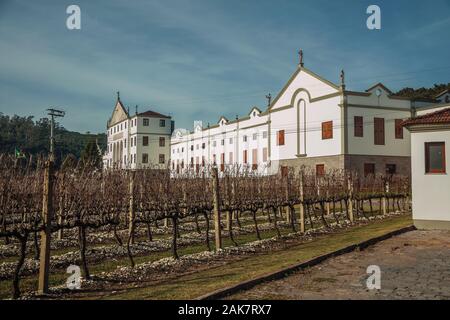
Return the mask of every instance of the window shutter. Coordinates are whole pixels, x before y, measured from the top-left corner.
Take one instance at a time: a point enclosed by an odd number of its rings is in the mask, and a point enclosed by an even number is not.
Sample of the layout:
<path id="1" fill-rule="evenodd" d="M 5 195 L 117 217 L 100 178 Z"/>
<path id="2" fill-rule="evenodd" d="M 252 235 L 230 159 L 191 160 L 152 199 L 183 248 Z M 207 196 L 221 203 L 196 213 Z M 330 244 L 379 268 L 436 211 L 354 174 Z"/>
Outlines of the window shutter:
<path id="1" fill-rule="evenodd" d="M 374 118 L 374 144 L 377 145 L 384 145 L 385 143 L 385 137 L 384 118 Z"/>
<path id="2" fill-rule="evenodd" d="M 398 139 L 403 139 L 403 129 L 402 124 L 401 126 L 402 120 L 400 119 L 395 119 L 395 138 Z"/>
<path id="3" fill-rule="evenodd" d="M 332 139 L 333 137 L 333 122 L 331 121 L 327 121 L 329 122 L 323 122 L 322 125 L 322 139 Z"/>
<path id="4" fill-rule="evenodd" d="M 361 116 L 355 116 L 354 119 L 354 136 L 357 137 L 363 137 L 363 117 Z"/>
<path id="5" fill-rule="evenodd" d="M 285 130 L 280 130 L 279 132 L 278 130 L 277 145 L 279 145 L 280 146 L 285 144 Z"/>

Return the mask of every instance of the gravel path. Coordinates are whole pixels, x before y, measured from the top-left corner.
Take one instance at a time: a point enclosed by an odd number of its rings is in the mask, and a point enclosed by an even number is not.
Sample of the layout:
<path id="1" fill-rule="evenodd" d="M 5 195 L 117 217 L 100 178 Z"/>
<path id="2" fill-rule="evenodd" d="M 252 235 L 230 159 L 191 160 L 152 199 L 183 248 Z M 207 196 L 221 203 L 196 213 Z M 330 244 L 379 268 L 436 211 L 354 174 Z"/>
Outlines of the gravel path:
<path id="1" fill-rule="evenodd" d="M 250 290 L 239 293 L 228 298 L 235 299 L 450 299 L 450 231 L 412 231 L 384 241 L 363 251 L 349 253 L 326 261 L 316 266 L 296 273 L 283 279 L 259 285 Z M 367 289 L 366 282 L 370 275 L 366 272 L 369 265 L 376 265 L 380 267 L 381 273 L 381 289 Z"/>

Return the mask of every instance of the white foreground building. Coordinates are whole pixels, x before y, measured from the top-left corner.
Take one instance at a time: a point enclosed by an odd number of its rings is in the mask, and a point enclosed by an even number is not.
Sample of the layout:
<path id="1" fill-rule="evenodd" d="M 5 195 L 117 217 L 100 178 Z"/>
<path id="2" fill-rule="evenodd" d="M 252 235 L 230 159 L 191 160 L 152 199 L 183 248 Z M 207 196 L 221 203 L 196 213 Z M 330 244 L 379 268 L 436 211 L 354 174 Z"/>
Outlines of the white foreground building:
<path id="1" fill-rule="evenodd" d="M 170 138 L 173 130 L 174 124 L 170 117 L 150 110 L 145 112 L 132 114 L 123 105 L 118 93 L 116 104 L 111 117 L 107 123 L 107 149 L 103 158 L 104 168 L 124 168 L 135 169 L 149 167 L 154 167 L 165 168 L 169 165 L 170 149 Z"/>
<path id="2" fill-rule="evenodd" d="M 448 174 L 448 160 L 450 156 L 448 145 L 450 145 L 450 104 L 446 104 L 427 112 L 423 112 L 417 117 L 407 120 L 404 124 L 411 133 L 412 187 L 412 208 L 414 223 L 417 228 L 422 229 L 446 229 L 450 230 L 450 199 L 449 195 L 450 185 L 450 178 Z"/>
<path id="3" fill-rule="evenodd" d="M 286 84 L 273 100 L 264 111 L 253 106 L 245 117 L 231 119 L 221 116 L 216 124 L 206 126 L 199 122 L 195 123 L 193 131 L 182 129 L 175 130 L 172 136 L 170 153 L 172 170 L 180 171 L 190 167 L 200 171 L 203 165 L 216 163 L 222 171 L 226 166 L 235 164 L 267 174 L 276 173 L 281 167 L 306 165 L 315 168 L 318 174 L 332 168 L 353 169 L 365 174 L 389 172 L 410 175 L 410 135 L 401 125 L 403 119 L 411 117 L 418 109 L 430 105 L 433 101 L 413 101 L 407 98 L 394 96 L 381 82 L 363 92 L 347 91 L 345 85 L 343 72 L 339 86 L 319 76 L 306 68 L 301 61 L 297 68 Z"/>

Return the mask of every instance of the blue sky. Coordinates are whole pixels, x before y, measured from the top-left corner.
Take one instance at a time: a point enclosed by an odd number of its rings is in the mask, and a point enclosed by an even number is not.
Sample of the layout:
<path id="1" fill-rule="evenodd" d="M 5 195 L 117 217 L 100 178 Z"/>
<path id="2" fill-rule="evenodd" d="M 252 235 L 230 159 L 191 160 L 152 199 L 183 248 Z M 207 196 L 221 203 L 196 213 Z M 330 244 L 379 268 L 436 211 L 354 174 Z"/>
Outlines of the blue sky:
<path id="1" fill-rule="evenodd" d="M 49 106 L 62 107 L 68 114 L 61 122 L 68 130 L 103 132 L 114 105 L 117 89 L 121 92 L 122 101 L 134 111 L 134 106 L 139 104 L 139 111 L 150 109 L 172 115 L 178 127 L 192 127 L 193 120 L 215 123 L 221 114 L 233 119 L 236 114 L 245 115 L 253 104 L 265 108 L 265 95 L 270 92 L 275 96 L 296 68 L 299 48 L 304 50 L 306 67 L 331 81 L 338 83 L 340 69 L 345 69 L 348 90 L 363 90 L 380 80 L 393 90 L 408 86 L 412 87 L 431 86 L 435 83 L 450 82 L 450 44 L 448 38 L 450 27 L 450 0 L 414 1 L 345 0 L 341 1 L 210 0 L 160 1 L 91 0 L 51 1 L 0 0 L 0 112 L 7 114 L 32 115 L 41 118 Z M 372 3 L 381 7 L 382 30 L 371 31 L 366 28 L 366 9 Z M 81 30 L 67 30 L 66 25 L 66 7 L 75 3 L 81 7 Z"/>

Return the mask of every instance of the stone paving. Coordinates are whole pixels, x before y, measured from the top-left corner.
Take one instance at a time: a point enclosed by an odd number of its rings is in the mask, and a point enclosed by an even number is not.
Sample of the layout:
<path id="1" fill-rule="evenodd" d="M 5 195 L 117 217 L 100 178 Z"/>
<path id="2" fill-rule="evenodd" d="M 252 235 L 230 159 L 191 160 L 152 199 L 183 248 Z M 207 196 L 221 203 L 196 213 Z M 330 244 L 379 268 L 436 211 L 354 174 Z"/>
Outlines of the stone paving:
<path id="1" fill-rule="evenodd" d="M 229 299 L 450 299 L 450 231 L 412 231 L 381 242 L 362 251 L 357 251 L 330 259 L 316 266 L 293 274 L 283 279 L 265 283 L 257 286 L 250 290 L 238 293 Z M 367 289 L 366 282 L 369 276 L 366 268 L 371 265 L 378 265 L 381 270 L 381 289 Z"/>

